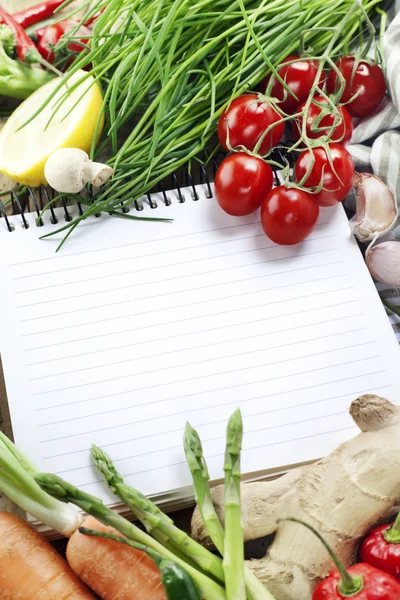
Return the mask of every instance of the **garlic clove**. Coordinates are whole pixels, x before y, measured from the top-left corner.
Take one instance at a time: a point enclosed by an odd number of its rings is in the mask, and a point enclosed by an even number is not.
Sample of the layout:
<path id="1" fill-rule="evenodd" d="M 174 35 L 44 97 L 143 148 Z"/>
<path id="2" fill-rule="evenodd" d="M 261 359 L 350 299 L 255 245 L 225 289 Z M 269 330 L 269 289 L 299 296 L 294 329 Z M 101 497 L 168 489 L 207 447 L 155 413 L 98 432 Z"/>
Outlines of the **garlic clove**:
<path id="1" fill-rule="evenodd" d="M 368 248 L 366 254 L 366 262 L 370 272 L 373 277 L 382 283 L 393 288 L 400 288 L 400 242 L 396 241 L 388 241 Z"/>
<path id="2" fill-rule="evenodd" d="M 378 238 L 385 234 L 395 225 L 398 215 L 398 211 L 397 202 L 394 194 L 385 183 L 373 174 L 356 172 L 354 178 L 354 185 L 356 196 L 356 213 L 354 218 L 351 223 L 354 235 L 362 242 L 368 242 Z"/>

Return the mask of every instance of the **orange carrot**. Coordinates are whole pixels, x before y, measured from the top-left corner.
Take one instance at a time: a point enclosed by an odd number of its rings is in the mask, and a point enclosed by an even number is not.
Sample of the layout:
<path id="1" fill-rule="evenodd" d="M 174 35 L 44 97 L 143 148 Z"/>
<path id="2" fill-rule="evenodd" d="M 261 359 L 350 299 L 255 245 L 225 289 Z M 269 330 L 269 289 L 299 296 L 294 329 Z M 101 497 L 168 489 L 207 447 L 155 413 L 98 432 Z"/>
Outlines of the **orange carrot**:
<path id="1" fill-rule="evenodd" d="M 158 569 L 152 560 L 143 552 L 110 540 L 86 536 L 77 531 L 73 534 L 68 543 L 67 550 L 67 559 L 75 574 L 104 600 L 167 600 Z M 84 523 L 85 528 L 112 533 L 117 533 L 113 528 L 105 526 L 92 517 L 88 517 Z"/>
<path id="2" fill-rule="evenodd" d="M 94 597 L 78 579 L 72 571 L 66 562 L 42 536 L 20 518 L 7 512 L 0 512 L 0 599 L 5 600 L 94 600 Z"/>

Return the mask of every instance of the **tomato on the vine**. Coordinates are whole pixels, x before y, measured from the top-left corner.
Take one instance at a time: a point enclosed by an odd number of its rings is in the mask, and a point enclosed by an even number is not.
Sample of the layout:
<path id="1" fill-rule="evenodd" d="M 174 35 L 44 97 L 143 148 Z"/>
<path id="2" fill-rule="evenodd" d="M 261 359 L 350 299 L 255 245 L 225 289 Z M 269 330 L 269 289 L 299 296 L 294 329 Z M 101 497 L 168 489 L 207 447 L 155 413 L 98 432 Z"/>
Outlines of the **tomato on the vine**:
<path id="1" fill-rule="evenodd" d="M 218 135 L 221 145 L 227 150 L 241 146 L 251 151 L 254 150 L 260 138 L 269 126 L 274 125 L 262 141 L 258 154 L 265 156 L 279 143 L 284 131 L 284 124 L 282 118 L 272 105 L 265 101 L 259 99 L 257 94 L 245 94 L 233 100 L 227 108 L 221 115 L 218 124 Z"/>
<path id="2" fill-rule="evenodd" d="M 312 195 L 296 188 L 287 188 L 284 186 L 279 186 L 271 190 L 265 198 L 261 206 L 261 220 L 262 226 L 267 236 L 274 242 L 281 245 L 291 245 L 299 243 L 305 239 L 311 232 L 315 225 L 319 215 L 319 207 Z"/>
<path id="3" fill-rule="evenodd" d="M 354 163 L 352 158 L 348 151 L 341 145 L 337 143 L 329 143 L 329 155 L 324 147 L 318 147 L 306 151 L 299 155 L 295 166 L 294 173 L 296 181 L 306 188 L 318 188 L 322 183 L 322 188 L 319 192 L 312 194 L 319 206 L 332 206 L 344 200 L 353 185 L 354 170 Z"/>
<path id="4" fill-rule="evenodd" d="M 214 181 L 216 199 L 223 210 L 229 214 L 235 216 L 242 216 L 250 214 L 259 208 L 265 196 L 272 187 L 273 183 L 273 172 L 269 164 L 260 158 L 243 152 L 238 152 L 230 155 L 223 161 L 218 170 Z"/>
<path id="5" fill-rule="evenodd" d="M 271 88 L 270 96 L 279 100 L 279 106 L 285 113 L 290 114 L 294 112 L 299 105 L 306 101 L 312 88 L 316 82 L 318 71 L 318 62 L 314 60 L 303 59 L 292 55 L 284 60 L 281 64 L 276 67 L 279 75 L 285 82 L 292 93 L 288 92 L 279 80 L 275 76 Z M 262 82 L 260 88 L 263 93 L 265 93 L 271 78 L 271 73 Z M 287 63 L 297 59 L 296 63 L 288 64 Z"/>
<path id="6" fill-rule="evenodd" d="M 329 141 L 334 142 L 346 143 L 350 141 L 353 130 L 352 118 L 344 106 L 336 107 L 339 114 L 335 114 L 330 110 L 328 100 L 322 96 L 315 96 L 308 110 L 306 117 L 306 133 L 308 138 L 314 139 L 331 134 Z M 303 115 L 296 117 L 293 123 L 293 135 L 297 141 L 301 136 L 303 120 Z M 306 103 L 303 103 L 296 112 L 300 112 L 303 109 Z"/>
<path id="7" fill-rule="evenodd" d="M 380 66 L 366 60 L 362 60 L 356 63 L 357 59 L 353 56 L 345 56 L 336 61 L 336 66 L 345 80 L 345 87 L 340 101 L 346 104 L 347 111 L 353 116 L 362 118 L 371 115 L 379 107 L 386 93 L 386 82 L 384 74 Z M 327 82 L 327 86 L 328 92 L 332 94 L 340 89 L 340 82 L 336 71 L 332 69 L 329 74 Z M 353 101 L 351 98 L 357 94 Z"/>

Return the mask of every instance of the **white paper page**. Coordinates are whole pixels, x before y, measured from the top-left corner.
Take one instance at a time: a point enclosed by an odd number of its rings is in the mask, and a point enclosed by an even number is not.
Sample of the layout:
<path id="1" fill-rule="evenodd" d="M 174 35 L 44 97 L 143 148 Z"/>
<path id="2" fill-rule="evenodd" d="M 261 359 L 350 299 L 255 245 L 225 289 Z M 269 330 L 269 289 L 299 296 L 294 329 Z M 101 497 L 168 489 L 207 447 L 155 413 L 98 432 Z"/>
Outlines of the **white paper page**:
<path id="1" fill-rule="evenodd" d="M 213 479 L 222 476 L 225 427 L 229 416 L 237 406 L 242 409 L 245 430 L 243 472 L 271 469 L 323 456 L 357 431 L 347 413 L 350 402 L 362 393 L 376 392 L 396 402 L 399 397 L 399 347 L 348 225 L 342 206 L 322 211 L 318 225 L 308 240 L 295 247 L 277 247 L 264 236 L 257 214 L 241 219 L 226 216 L 213 199 L 192 200 L 186 189 L 186 203 L 146 210 L 142 214 L 175 218 L 174 223 L 134 222 L 102 216 L 82 224 L 57 256 L 54 252 L 60 237 L 38 242 L 38 235 L 55 229 L 49 224 L 39 230 L 29 215 L 30 229 L 26 231 L 15 217 L 15 233 L 1 232 L 1 348 L 16 444 L 46 472 L 53 472 L 109 502 L 113 501 L 91 463 L 90 448 L 93 442 L 108 452 L 127 481 L 146 494 L 154 495 L 191 484 L 181 443 L 186 419 L 199 430 Z"/>

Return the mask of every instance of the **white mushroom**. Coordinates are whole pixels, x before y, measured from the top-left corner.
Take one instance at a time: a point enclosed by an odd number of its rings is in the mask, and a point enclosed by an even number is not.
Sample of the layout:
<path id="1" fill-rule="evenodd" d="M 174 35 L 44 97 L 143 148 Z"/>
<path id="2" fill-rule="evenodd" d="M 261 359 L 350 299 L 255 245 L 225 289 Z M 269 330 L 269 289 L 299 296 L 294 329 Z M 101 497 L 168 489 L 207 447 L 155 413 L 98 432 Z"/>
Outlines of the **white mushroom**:
<path id="1" fill-rule="evenodd" d="M 53 152 L 49 157 L 45 165 L 45 177 L 48 183 L 52 188 L 61 193 L 78 193 L 83 190 L 87 183 L 91 183 L 96 187 L 101 187 L 113 175 L 114 170 L 107 165 L 91 161 L 86 152 L 76 148 L 65 148 Z"/>

